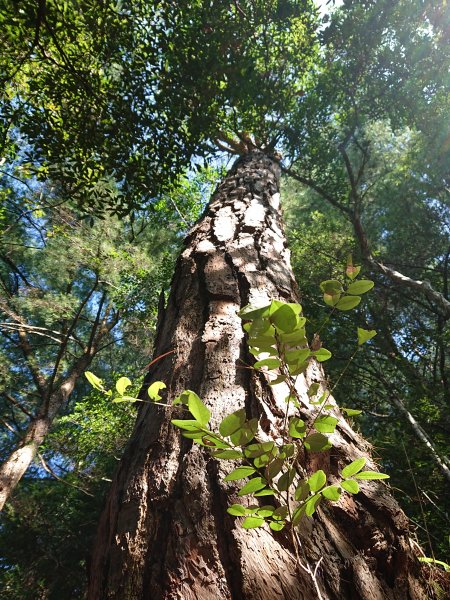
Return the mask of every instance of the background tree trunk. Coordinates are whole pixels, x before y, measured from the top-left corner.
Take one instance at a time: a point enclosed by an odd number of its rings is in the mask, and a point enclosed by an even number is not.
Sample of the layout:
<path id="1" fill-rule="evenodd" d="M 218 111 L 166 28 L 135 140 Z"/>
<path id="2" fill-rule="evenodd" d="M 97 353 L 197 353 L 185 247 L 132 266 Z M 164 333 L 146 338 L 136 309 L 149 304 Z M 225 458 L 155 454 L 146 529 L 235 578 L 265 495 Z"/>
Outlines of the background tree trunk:
<path id="1" fill-rule="evenodd" d="M 231 465 L 213 460 L 207 450 L 184 439 L 169 421 L 180 409 L 143 404 L 133 434 L 114 481 L 100 524 L 90 570 L 89 599 L 140 600 L 226 600 L 310 600 L 317 597 L 311 579 L 297 568 L 289 535 L 284 531 L 275 534 L 264 528 L 243 530 L 236 519 L 226 513 L 227 506 L 236 500 L 236 486 L 222 482 Z M 169 301 L 158 332 L 155 357 L 173 349 L 174 353 L 157 362 L 148 376 L 141 395 L 144 400 L 148 383 L 157 379 L 166 382 L 169 401 L 186 388 L 195 390 L 212 411 L 212 428 L 216 427 L 224 415 L 245 406 L 248 417 L 259 417 L 261 439 L 275 436 L 285 412 L 283 384 L 272 389 L 261 375 L 243 367 L 252 360 L 246 349 L 241 320 L 235 314 L 245 304 L 276 298 L 297 302 L 297 292 L 290 265 L 279 207 L 279 167 L 276 161 L 256 151 L 239 159 L 216 192 L 202 219 L 195 225 L 178 260 Z M 322 503 L 315 518 L 302 520 L 300 531 L 304 552 L 311 565 L 322 559 L 318 574 L 324 599 L 423 599 L 428 597 L 408 536 L 408 521 L 382 482 L 362 482 L 359 496 L 343 495 L 337 504 Z M 331 453 L 309 455 L 306 469 L 325 468 L 331 482 L 341 466 L 368 452 L 368 447 L 341 417 Z M 320 367 L 314 363 L 300 382 L 305 407 L 301 416 L 307 419 L 310 409 L 305 391 L 311 382 L 324 380 Z"/>

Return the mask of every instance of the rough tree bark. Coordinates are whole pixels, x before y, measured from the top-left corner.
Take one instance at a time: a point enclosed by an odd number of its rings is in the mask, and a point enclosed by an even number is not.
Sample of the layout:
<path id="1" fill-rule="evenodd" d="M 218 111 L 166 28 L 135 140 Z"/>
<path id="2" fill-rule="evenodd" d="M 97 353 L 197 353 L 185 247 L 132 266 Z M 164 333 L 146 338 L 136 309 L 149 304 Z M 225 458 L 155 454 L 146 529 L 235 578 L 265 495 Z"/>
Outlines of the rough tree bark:
<path id="1" fill-rule="evenodd" d="M 276 534 L 264 528 L 245 530 L 225 510 L 235 500 L 236 488 L 221 479 L 231 465 L 213 460 L 207 450 L 181 437 L 169 421 L 180 409 L 143 404 L 133 434 L 112 486 L 101 520 L 90 568 L 89 600 L 230 600 L 310 600 L 317 597 L 311 579 L 297 568 L 289 536 L 284 531 Z M 248 303 L 273 298 L 295 301 L 299 300 L 289 261 L 279 206 L 279 166 L 275 160 L 255 151 L 238 160 L 216 192 L 202 219 L 193 227 L 178 262 L 168 303 L 157 337 L 155 356 L 174 350 L 172 354 L 157 362 L 145 381 L 165 380 L 169 400 L 187 388 L 196 391 L 212 411 L 212 427 L 217 426 L 224 415 L 245 406 L 248 416 L 260 418 L 260 438 L 275 436 L 285 411 L 284 392 L 268 386 L 262 376 L 241 366 L 250 361 L 237 309 Z M 300 533 L 305 554 L 312 565 L 322 559 L 318 573 L 324 599 L 416 600 L 428 597 L 408 536 L 408 521 L 382 482 L 363 482 L 358 496 L 343 495 L 337 504 L 322 504 L 314 518 L 302 521 Z M 368 452 L 368 446 L 341 417 L 331 453 L 310 455 L 305 466 L 309 469 L 324 468 L 332 481 L 339 467 Z M 304 401 L 303 418 L 312 412 L 305 392 L 312 381 L 324 381 L 320 366 L 313 363 L 301 382 Z"/>

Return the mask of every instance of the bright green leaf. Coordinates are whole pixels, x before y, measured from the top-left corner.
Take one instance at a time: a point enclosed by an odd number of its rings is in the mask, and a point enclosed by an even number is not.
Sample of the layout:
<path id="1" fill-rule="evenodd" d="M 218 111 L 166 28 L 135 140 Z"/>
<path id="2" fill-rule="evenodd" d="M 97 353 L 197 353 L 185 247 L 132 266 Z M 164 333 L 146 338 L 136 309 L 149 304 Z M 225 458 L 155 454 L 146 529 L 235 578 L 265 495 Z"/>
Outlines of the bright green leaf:
<path id="1" fill-rule="evenodd" d="M 265 488 L 255 493 L 254 494 L 255 497 L 259 497 L 271 495 L 274 495 L 274 493 L 272 489 Z"/>
<path id="2" fill-rule="evenodd" d="M 346 414 L 348 416 L 356 416 L 362 414 L 362 410 L 359 410 L 348 408 L 343 407 L 342 409 Z"/>
<path id="3" fill-rule="evenodd" d="M 166 384 L 160 381 L 155 381 L 149 386 L 148 390 L 148 394 L 151 399 L 155 401 L 158 401 L 162 399 L 159 393 L 160 390 L 166 388 Z"/>
<path id="4" fill-rule="evenodd" d="M 113 403 L 120 403 L 125 402 L 132 403 L 140 401 L 138 400 L 140 399 L 130 396 L 120 396 L 113 399 L 112 400 Z"/>
<path id="5" fill-rule="evenodd" d="M 242 496 L 250 494 L 258 491 L 265 487 L 267 482 L 263 478 L 259 477 L 255 477 L 245 484 L 242 489 L 238 492 L 238 496 Z"/>
<path id="6" fill-rule="evenodd" d="M 265 519 L 261 517 L 256 517 L 250 516 L 245 518 L 242 524 L 242 527 L 246 529 L 256 528 L 261 526 L 265 523 Z"/>
<path id="7" fill-rule="evenodd" d="M 335 429 L 338 422 L 338 419 L 332 416 L 328 415 L 321 415 L 316 419 L 314 423 L 314 427 L 318 432 L 323 433 L 334 433 Z"/>
<path id="8" fill-rule="evenodd" d="M 341 494 L 338 487 L 333 485 L 332 486 L 328 486 L 322 489 L 321 494 L 327 499 L 334 502 L 339 500 Z"/>
<path id="9" fill-rule="evenodd" d="M 275 507 L 271 505 L 265 505 L 257 510 L 257 512 L 258 516 L 263 517 L 268 517 L 272 515 L 275 509 Z"/>
<path id="10" fill-rule="evenodd" d="M 326 475 L 323 470 L 319 470 L 314 473 L 308 478 L 307 482 L 312 492 L 318 492 L 326 483 Z"/>
<path id="11" fill-rule="evenodd" d="M 127 377 L 122 377 L 117 380 L 115 387 L 118 393 L 123 396 L 127 388 L 132 385 L 132 384 L 131 380 Z"/>
<path id="12" fill-rule="evenodd" d="M 273 369 L 277 368 L 281 365 L 281 361 L 277 358 L 268 358 L 261 360 L 254 363 L 253 368 L 258 369 L 264 366 L 270 368 L 268 369 Z"/>
<path id="13" fill-rule="evenodd" d="M 270 317 L 271 322 L 275 326 L 277 330 L 285 333 L 289 333 L 293 332 L 297 325 L 297 316 L 296 312 L 290 304 L 285 304 L 277 309 Z"/>
<path id="14" fill-rule="evenodd" d="M 237 314 L 241 319 L 245 320 L 249 320 L 260 319 L 265 316 L 269 314 L 270 305 L 265 306 L 261 307 L 255 307 L 249 304 L 241 309 Z"/>
<path id="15" fill-rule="evenodd" d="M 364 480 L 377 480 L 386 479 L 390 478 L 390 476 L 386 474 L 381 473 L 372 471 L 362 471 L 354 476 L 355 479 Z"/>
<path id="16" fill-rule="evenodd" d="M 211 415 L 209 410 L 203 403 L 196 393 L 190 390 L 186 390 L 189 395 L 188 400 L 188 406 L 189 410 L 196 420 L 200 422 L 202 425 L 206 425 L 210 419 Z"/>
<path id="17" fill-rule="evenodd" d="M 343 478 L 351 477 L 355 474 L 359 472 L 364 466 L 366 462 L 366 457 L 362 457 L 355 460 L 348 465 L 343 469 L 341 473 Z"/>
<path id="18" fill-rule="evenodd" d="M 320 283 L 320 288 L 324 293 L 332 295 L 337 294 L 343 291 L 343 287 L 341 282 L 337 280 L 325 280 Z"/>
<path id="19" fill-rule="evenodd" d="M 303 438 L 306 434 L 307 427 L 304 421 L 296 417 L 292 417 L 289 422 L 289 435 L 294 438 L 299 438 L 299 439 Z"/>
<path id="20" fill-rule="evenodd" d="M 248 477 L 256 472 L 254 468 L 247 466 L 240 466 L 227 475 L 224 479 L 224 481 L 232 481 L 242 479 Z"/>
<path id="21" fill-rule="evenodd" d="M 306 501 L 305 506 L 305 512 L 306 516 L 312 516 L 316 510 L 317 506 L 321 502 L 322 498 L 321 494 L 317 494 Z"/>
<path id="22" fill-rule="evenodd" d="M 319 350 L 312 352 L 311 351 L 311 355 L 315 357 L 318 362 L 323 362 L 331 358 L 332 354 L 330 351 L 324 348 L 320 348 Z"/>
<path id="23" fill-rule="evenodd" d="M 227 510 L 227 511 L 230 515 L 237 516 L 241 516 L 245 515 L 246 511 L 244 506 L 237 504 L 232 504 Z"/>
<path id="24" fill-rule="evenodd" d="M 190 431 L 196 431 L 194 430 L 202 431 L 207 434 L 207 429 L 206 432 L 202 424 L 195 420 L 172 419 L 171 422 L 173 425 L 179 428 Z"/>
<path id="25" fill-rule="evenodd" d="M 341 487 L 346 491 L 352 494 L 357 494 L 360 490 L 358 482 L 354 480 L 350 479 L 351 480 L 345 480 L 340 483 Z"/>
<path id="26" fill-rule="evenodd" d="M 226 416 L 222 421 L 219 426 L 219 431 L 222 436 L 227 437 L 229 436 L 241 428 L 244 423 L 245 423 L 246 415 L 245 409 L 240 409 Z"/>
<path id="27" fill-rule="evenodd" d="M 99 378 L 93 373 L 87 370 L 84 374 L 89 383 L 96 389 L 100 391 L 104 391 L 103 385 L 103 381 Z"/>
<path id="28" fill-rule="evenodd" d="M 342 311 L 346 311 L 350 310 L 354 308 L 359 304 L 361 300 L 361 296 L 344 296 L 337 302 L 336 307 L 338 309 Z"/>
<path id="29" fill-rule="evenodd" d="M 243 457 L 243 456 L 242 452 L 235 450 L 229 449 L 225 449 L 214 453 L 215 458 L 226 459 L 237 459 Z"/>
<path id="30" fill-rule="evenodd" d="M 349 285 L 346 291 L 347 294 L 356 295 L 364 294 L 374 287 L 374 282 L 370 280 L 358 280 L 360 281 L 355 281 Z"/>
<path id="31" fill-rule="evenodd" d="M 377 335 L 377 332 L 374 330 L 366 330 L 358 327 L 357 329 L 358 341 L 358 345 L 361 345 L 365 343 Z"/>
<path id="32" fill-rule="evenodd" d="M 288 364 L 295 364 L 303 362 L 310 356 L 311 352 L 307 347 L 305 349 L 289 351 L 285 353 L 285 359 Z"/>

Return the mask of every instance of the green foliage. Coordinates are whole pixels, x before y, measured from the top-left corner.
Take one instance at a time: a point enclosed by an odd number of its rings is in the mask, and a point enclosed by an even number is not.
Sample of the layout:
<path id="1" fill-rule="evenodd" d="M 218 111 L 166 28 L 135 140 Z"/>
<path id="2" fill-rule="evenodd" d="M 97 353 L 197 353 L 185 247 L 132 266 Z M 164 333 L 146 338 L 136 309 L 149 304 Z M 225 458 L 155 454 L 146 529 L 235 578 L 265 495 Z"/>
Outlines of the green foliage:
<path id="1" fill-rule="evenodd" d="M 296 375 L 306 370 L 310 360 L 324 360 L 324 351 L 310 351 L 306 346 L 305 318 L 300 305 L 273 300 L 269 305 L 258 307 L 247 305 L 238 314 L 244 322 L 244 328 L 248 335 L 249 350 L 257 359 L 251 367 L 263 373 L 273 385 L 286 384 L 289 391 L 286 401 L 285 427 L 277 441 L 259 441 L 258 419 L 248 419 L 244 408 L 223 417 L 216 432 L 209 429 L 210 411 L 194 391 L 187 390 L 173 400 L 173 405 L 190 414 L 194 419 L 177 418 L 170 421 L 181 430 L 181 435 L 207 448 L 215 458 L 225 460 L 240 460 L 244 463 L 232 469 L 223 480 L 227 482 L 247 481 L 239 485 L 238 497 L 251 496 L 256 499 L 270 495 L 276 499 L 276 505 L 261 505 L 242 506 L 234 503 L 227 511 L 234 516 L 244 516 L 242 527 L 249 529 L 267 525 L 274 531 L 280 531 L 287 525 L 292 528 L 300 524 L 302 517 L 312 517 L 322 500 L 338 502 L 343 492 L 358 493 L 359 486 L 356 480 L 385 480 L 389 475 L 373 471 L 362 471 L 367 458 L 358 458 L 342 469 L 341 480 L 327 485 L 328 475 L 321 469 L 308 474 L 302 466 L 304 452 L 322 452 L 333 446 L 330 436 L 334 433 L 340 418 L 335 405 L 330 403 L 330 392 L 324 391 L 318 400 L 314 400 L 319 391 L 320 384 L 312 384 L 308 391 L 313 415 L 308 422 L 297 416 L 290 416 L 290 407 L 300 408 L 300 396 L 296 387 Z M 150 401 L 124 395 L 131 381 L 121 376 L 115 386 L 124 402 L 153 401 L 166 407 L 157 392 L 165 387 L 162 382 L 152 382 L 148 392 Z M 350 284 L 350 290 L 366 293 L 372 286 L 372 281 L 360 280 Z M 321 290 L 338 289 L 343 295 L 348 291 L 337 281 L 321 283 Z M 112 394 L 103 388 L 101 381 L 90 373 L 88 377 L 95 389 L 102 389 L 106 399 Z"/>
<path id="2" fill-rule="evenodd" d="M 184 405 L 197 420 L 172 419 L 172 423 L 181 429 L 181 434 L 204 445 L 206 439 L 214 456 L 221 459 L 242 459 L 244 464 L 233 469 L 223 480 L 233 482 L 248 478 L 238 492 L 238 496 L 252 496 L 256 499 L 266 495 L 275 496 L 278 507 L 270 505 L 261 507 L 257 504 L 247 507 L 235 504 L 228 509 L 229 515 L 246 517 L 241 524 L 245 528 L 255 528 L 268 524 L 272 530 L 278 531 L 288 525 L 296 527 L 304 516 L 311 517 L 323 499 L 337 503 L 343 491 L 354 494 L 360 490 L 356 480 L 385 479 L 389 476 L 373 471 L 362 471 L 367 458 L 359 458 L 342 469 L 340 484 L 327 485 L 327 474 L 320 469 L 308 475 L 301 466 L 304 452 L 323 452 L 333 445 L 327 434 L 333 434 L 340 420 L 328 411 L 337 409 L 329 401 L 329 392 L 324 392 L 318 402 L 311 401 L 311 405 L 316 408 L 309 424 L 296 415 L 288 418 L 290 405 L 300 408 L 300 400 L 295 384 L 295 376 L 306 369 L 310 360 L 318 360 L 318 353 L 305 348 L 306 341 L 305 322 L 300 305 L 286 303 L 274 300 L 268 305 L 260 307 L 246 306 L 238 314 L 245 321 L 244 328 L 247 332 L 250 352 L 256 357 L 265 356 L 253 363 L 253 368 L 265 374 L 276 385 L 282 382 L 287 385 L 290 393 L 286 400 L 286 426 L 281 435 L 281 442 L 258 440 L 257 422 L 253 419 L 247 420 L 244 408 L 222 418 L 217 433 L 206 428 L 210 415 L 208 409 L 192 391 L 184 392 L 174 403 Z M 326 281 L 321 284 L 322 291 L 337 290 L 342 294 L 354 292 L 365 293 L 374 286 L 368 279 L 350 283 L 348 292 L 339 281 Z M 312 399 L 317 395 L 319 384 L 312 384 L 307 395 Z"/>
<path id="3" fill-rule="evenodd" d="M 0 545 L 2 549 L 2 561 L 0 567 L 0 584 L 3 599 L 12 600 L 34 600 L 38 595 L 53 600 L 83 598 L 86 585 L 86 562 L 110 479 L 132 430 L 136 409 L 129 403 L 118 405 L 112 404 L 110 396 L 94 389 L 74 406 L 71 414 L 59 418 L 41 451 L 46 463 L 59 476 L 58 481 L 43 469 L 29 473 L 3 511 L 0 532 Z M 135 381 L 133 393 L 140 387 L 140 381 Z"/>
<path id="4" fill-rule="evenodd" d="M 179 199 L 190 201 L 178 189 L 184 185 L 183 176 L 193 158 L 197 163 L 210 153 L 211 142 L 218 137 L 250 131 L 266 144 L 283 135 L 281 117 L 296 106 L 299 93 L 307 87 L 318 50 L 316 11 L 312 2 L 261 0 L 232 5 L 215 2 L 204 4 L 183 1 L 151 3 L 138 1 L 126 6 L 109 0 L 100 6 L 87 0 L 65 3 L 62 9 L 54 0 L 47 0 L 42 8 L 30 0 L 22 3 L 20 9 L 13 0 L 4 2 L 0 23 L 3 32 L 0 64 L 2 96 L 0 100 L 3 150 L 11 163 L 19 157 L 22 169 L 36 175 L 40 181 L 59 180 L 62 194 L 88 212 L 99 215 L 110 209 L 122 215 L 146 206 L 160 212 L 173 208 L 184 217 L 185 210 Z"/>
<path id="5" fill-rule="evenodd" d="M 408 418 L 393 402 L 393 397 L 399 398 L 409 412 L 418 422 L 442 458 L 449 454 L 448 387 L 448 321 L 439 317 L 434 303 L 402 285 L 395 285 L 384 274 L 374 271 L 366 262 L 362 277 L 375 280 L 376 287 L 358 311 L 343 313 L 344 319 L 330 319 L 320 332 L 333 356 L 326 373 L 331 381 L 336 381 L 353 351 L 351 341 L 357 329 L 359 344 L 366 344 L 364 353 L 356 353 L 336 391 L 336 398 L 345 411 L 364 410 L 358 422 L 364 436 L 369 439 L 390 470 L 394 495 L 413 522 L 421 544 L 428 546 L 431 539 L 435 554 L 445 556 L 447 545 L 443 535 L 448 530 L 447 482 L 433 461 L 432 455 L 412 430 Z M 443 131 L 448 131 L 448 119 L 444 120 L 440 111 L 431 115 L 429 106 L 422 115 L 429 114 L 429 120 L 423 119 L 420 131 L 411 126 L 393 128 L 386 117 L 359 122 L 353 142 L 349 142 L 349 158 L 355 173 L 360 173 L 358 191 L 360 216 L 373 254 L 377 260 L 418 281 L 428 281 L 432 289 L 445 293 L 449 267 L 448 254 L 448 200 L 442 185 L 447 180 L 448 146 L 441 141 Z M 284 181 L 284 206 L 294 270 L 297 280 L 301 282 L 302 302 L 308 309 L 307 332 L 317 331 L 329 312 L 318 299 L 315 285 L 318 280 L 342 280 L 342 270 L 337 266 L 347 259 L 348 254 L 359 257 L 360 251 L 344 211 L 334 207 L 316 192 Z M 343 163 L 337 160 L 333 165 L 328 163 L 328 175 L 319 167 L 314 171 L 316 184 L 321 183 L 343 207 L 351 206 L 348 188 L 331 187 L 342 171 Z M 346 270 L 353 275 L 359 269 L 349 261 Z M 407 459 L 399 440 L 403 440 L 410 463 Z M 367 338 L 375 329 L 377 337 Z M 410 107 L 416 104 L 410 96 Z"/>

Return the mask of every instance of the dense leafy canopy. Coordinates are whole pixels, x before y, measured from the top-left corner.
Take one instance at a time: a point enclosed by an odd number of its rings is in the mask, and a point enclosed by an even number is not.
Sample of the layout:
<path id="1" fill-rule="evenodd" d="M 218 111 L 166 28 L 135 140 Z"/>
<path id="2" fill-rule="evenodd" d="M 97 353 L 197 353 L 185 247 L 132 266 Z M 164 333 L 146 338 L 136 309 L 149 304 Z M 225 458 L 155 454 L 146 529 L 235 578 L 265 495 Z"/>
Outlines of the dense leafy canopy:
<path id="1" fill-rule="evenodd" d="M 86 210 L 101 214 L 107 207 L 123 213 L 152 202 L 173 184 L 195 155 L 204 155 L 210 141 L 224 133 L 250 131 L 265 143 L 274 142 L 282 130 L 281 120 L 293 107 L 317 52 L 314 30 L 315 13 L 309 0 L 298 2 L 258 1 L 242 5 L 212 0 L 208 2 L 134 2 L 127 4 L 92 1 L 60 4 L 51 0 L 42 0 L 39 4 L 7 2 L 1 22 L 5 37 L 0 76 L 5 88 L 1 109 L 4 148 L 12 160 L 20 154 L 21 169 L 28 169 L 41 179 L 57 179 L 64 197 L 78 202 Z"/>

